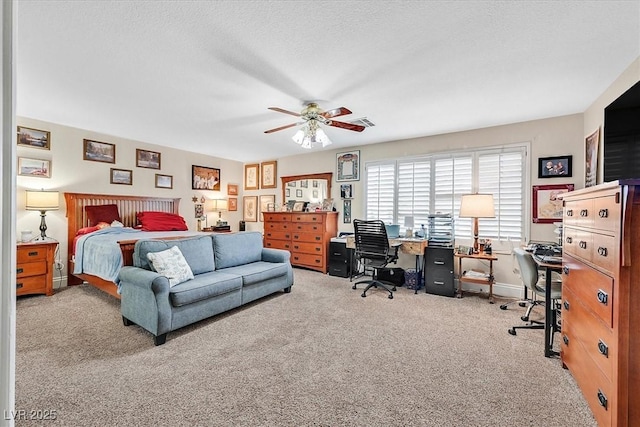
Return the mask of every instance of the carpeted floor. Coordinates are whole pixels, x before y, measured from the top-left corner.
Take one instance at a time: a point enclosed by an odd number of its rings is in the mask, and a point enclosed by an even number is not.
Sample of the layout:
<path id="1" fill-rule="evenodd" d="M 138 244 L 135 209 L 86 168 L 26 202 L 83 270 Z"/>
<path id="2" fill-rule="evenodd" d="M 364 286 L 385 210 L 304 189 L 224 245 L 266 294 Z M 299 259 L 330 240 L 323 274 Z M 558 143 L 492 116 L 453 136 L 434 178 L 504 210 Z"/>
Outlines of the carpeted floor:
<path id="1" fill-rule="evenodd" d="M 506 332 L 512 324 L 519 324 L 522 309 L 516 306 L 505 312 L 487 302 L 486 296 L 469 295 L 461 299 L 441 297 L 400 288 L 392 301 L 376 289 L 363 299 L 347 280 L 295 268 L 295 284 L 290 294 L 279 293 L 243 307 L 169 334 L 166 344 L 155 348 L 151 336 L 137 326 L 123 327 L 117 300 L 87 285 L 65 288 L 51 297 L 37 296 L 17 300 L 16 410 L 55 410 L 56 421 L 18 421 L 15 425 L 117 426 L 579 426 L 597 426 L 569 371 L 563 370 L 559 359 L 543 358 L 543 330 L 521 331 L 515 338 Z"/>

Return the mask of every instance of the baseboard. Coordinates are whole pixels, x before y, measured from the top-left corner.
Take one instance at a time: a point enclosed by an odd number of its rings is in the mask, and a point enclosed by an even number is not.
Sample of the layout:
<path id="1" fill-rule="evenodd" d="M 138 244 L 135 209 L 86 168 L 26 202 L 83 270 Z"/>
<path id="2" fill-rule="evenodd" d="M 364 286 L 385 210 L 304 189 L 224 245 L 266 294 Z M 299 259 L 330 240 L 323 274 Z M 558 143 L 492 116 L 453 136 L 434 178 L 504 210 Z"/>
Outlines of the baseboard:
<path id="1" fill-rule="evenodd" d="M 523 285 L 517 285 L 505 283 L 497 283 L 499 282 L 493 284 L 493 294 L 496 296 L 508 298 L 521 298 L 524 296 Z M 467 282 L 463 282 L 462 290 L 488 294 L 489 288 L 488 286 L 469 283 Z M 458 289 L 458 282 L 456 278 L 456 289 Z"/>

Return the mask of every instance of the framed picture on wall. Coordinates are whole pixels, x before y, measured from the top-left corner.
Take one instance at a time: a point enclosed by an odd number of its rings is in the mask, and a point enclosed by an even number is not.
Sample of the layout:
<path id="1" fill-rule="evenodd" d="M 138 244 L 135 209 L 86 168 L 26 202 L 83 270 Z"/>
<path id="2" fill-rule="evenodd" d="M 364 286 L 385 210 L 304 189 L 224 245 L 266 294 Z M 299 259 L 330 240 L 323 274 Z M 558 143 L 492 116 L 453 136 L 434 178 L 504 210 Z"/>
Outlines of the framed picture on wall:
<path id="1" fill-rule="evenodd" d="M 227 194 L 230 195 L 238 195 L 238 185 L 236 184 L 228 184 L 227 189 Z"/>
<path id="2" fill-rule="evenodd" d="M 563 207 L 562 200 L 558 198 L 560 194 L 574 190 L 574 184 L 559 184 L 557 185 L 545 185 L 533 186 L 533 198 L 532 202 L 533 212 L 532 219 L 534 223 L 552 223 L 562 221 L 563 211 Z"/>
<path id="3" fill-rule="evenodd" d="M 228 198 L 228 207 L 229 211 L 237 211 L 238 208 L 237 203 L 237 198 L 230 198 L 232 197 Z"/>
<path id="4" fill-rule="evenodd" d="M 111 163 L 116 163 L 115 151 L 116 147 L 115 144 L 108 143 L 85 139 L 83 141 L 83 160 Z"/>
<path id="5" fill-rule="evenodd" d="M 155 187 L 158 188 L 163 188 L 172 189 L 173 187 L 173 176 L 169 175 L 155 174 Z"/>
<path id="6" fill-rule="evenodd" d="M 275 210 L 275 195 L 261 195 L 260 197 L 259 195 L 260 205 L 260 221 L 264 221 L 263 214 L 263 212 L 271 212 Z"/>
<path id="7" fill-rule="evenodd" d="M 119 169 L 115 168 L 110 168 L 110 184 L 132 185 L 132 170 Z"/>
<path id="8" fill-rule="evenodd" d="M 258 164 L 248 164 L 244 166 L 244 190 L 255 190 L 259 189 L 260 165 Z"/>
<path id="9" fill-rule="evenodd" d="M 352 203 L 351 199 L 346 199 L 344 200 L 343 201 L 343 223 L 351 223 L 351 203 Z"/>
<path id="10" fill-rule="evenodd" d="M 572 155 L 564 155 L 566 156 L 546 157 L 538 158 L 538 178 L 553 178 L 572 177 Z"/>
<path id="11" fill-rule="evenodd" d="M 192 189 L 212 190 L 216 191 L 220 191 L 220 169 L 201 166 L 192 165 Z"/>
<path id="12" fill-rule="evenodd" d="M 585 187 L 593 186 L 597 184 L 598 162 L 598 153 L 600 137 L 600 127 L 590 135 L 585 138 L 585 157 L 586 161 L 585 178 Z"/>
<path id="13" fill-rule="evenodd" d="M 136 167 L 155 169 L 161 169 L 161 153 L 157 152 L 139 149 L 136 149 Z"/>
<path id="14" fill-rule="evenodd" d="M 17 142 L 18 146 L 22 146 L 26 147 L 43 149 L 50 150 L 50 132 L 46 131 L 29 128 L 21 126 L 17 126 Z"/>
<path id="15" fill-rule="evenodd" d="M 277 161 L 270 161 L 261 163 L 261 188 L 265 189 L 272 188 L 277 188 L 277 181 L 276 183 L 277 176 Z"/>
<path id="16" fill-rule="evenodd" d="M 336 181 L 355 181 L 359 180 L 360 158 L 360 151 L 358 150 L 347 152 L 337 153 L 337 170 Z"/>
<path id="17" fill-rule="evenodd" d="M 22 157 L 18 157 L 18 175 L 23 176 L 36 177 L 51 178 L 51 160 L 28 158 Z"/>
<path id="18" fill-rule="evenodd" d="M 258 218 L 257 211 L 258 213 L 258 196 L 243 196 L 243 220 L 246 222 L 257 222 Z"/>

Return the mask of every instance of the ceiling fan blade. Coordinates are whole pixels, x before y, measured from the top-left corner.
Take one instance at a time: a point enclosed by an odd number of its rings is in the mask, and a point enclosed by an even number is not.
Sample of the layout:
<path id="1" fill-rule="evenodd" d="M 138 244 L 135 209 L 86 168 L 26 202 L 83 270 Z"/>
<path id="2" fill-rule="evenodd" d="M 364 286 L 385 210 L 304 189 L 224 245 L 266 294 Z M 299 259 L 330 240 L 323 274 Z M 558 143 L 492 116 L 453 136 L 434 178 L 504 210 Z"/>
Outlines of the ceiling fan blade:
<path id="1" fill-rule="evenodd" d="M 326 125 L 341 128 L 358 132 L 362 132 L 365 128 L 365 127 L 360 125 L 349 123 L 338 121 L 331 120 L 326 122 Z"/>
<path id="2" fill-rule="evenodd" d="M 353 114 L 350 110 L 345 107 L 341 107 L 326 111 L 325 112 L 320 114 L 322 116 L 326 118 L 328 118 L 340 116 L 344 115 Z"/>
<path id="3" fill-rule="evenodd" d="M 291 111 L 285 110 L 281 108 L 277 107 L 269 107 L 267 108 L 273 111 L 280 112 L 286 114 L 292 115 L 298 117 L 302 116 L 299 114 L 301 113 L 296 113 Z"/>
<path id="4" fill-rule="evenodd" d="M 290 124 L 279 127 L 264 131 L 264 133 L 271 133 L 286 129 L 300 124 L 302 123 L 293 123 L 291 124 Z"/>

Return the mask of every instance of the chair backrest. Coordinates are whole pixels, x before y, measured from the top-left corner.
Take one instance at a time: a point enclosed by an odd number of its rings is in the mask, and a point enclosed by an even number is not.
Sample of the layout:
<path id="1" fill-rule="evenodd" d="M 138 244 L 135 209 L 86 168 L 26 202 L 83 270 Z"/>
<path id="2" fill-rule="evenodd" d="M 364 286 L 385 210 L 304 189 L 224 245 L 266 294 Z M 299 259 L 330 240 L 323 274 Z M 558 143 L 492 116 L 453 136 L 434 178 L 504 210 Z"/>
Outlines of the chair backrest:
<path id="1" fill-rule="evenodd" d="M 520 272 L 520 276 L 525 286 L 534 291 L 537 287 L 535 286 L 539 279 L 539 273 L 537 265 L 531 253 L 528 252 L 521 248 L 514 248 L 513 252 L 518 263 Z"/>
<path id="2" fill-rule="evenodd" d="M 362 220 L 356 219 L 353 221 L 355 234 L 356 255 L 367 258 L 386 258 L 389 252 L 389 243 L 384 223 L 380 220 Z"/>

